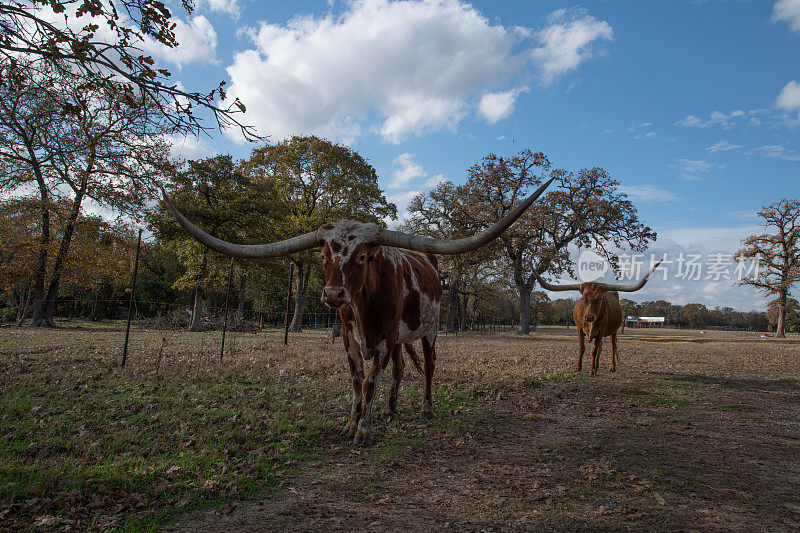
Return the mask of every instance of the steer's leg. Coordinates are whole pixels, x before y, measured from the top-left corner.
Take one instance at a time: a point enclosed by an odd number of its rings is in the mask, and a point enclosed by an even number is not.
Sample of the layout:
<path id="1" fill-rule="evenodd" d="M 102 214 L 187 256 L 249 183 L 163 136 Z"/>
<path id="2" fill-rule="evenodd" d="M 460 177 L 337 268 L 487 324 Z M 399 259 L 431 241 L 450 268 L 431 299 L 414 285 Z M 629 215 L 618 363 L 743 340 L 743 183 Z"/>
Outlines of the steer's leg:
<path id="1" fill-rule="evenodd" d="M 580 372 L 582 367 L 582 360 L 585 350 L 585 334 L 582 328 L 579 328 L 578 332 L 579 334 L 579 353 L 577 363 L 575 367 L 575 372 Z"/>
<path id="2" fill-rule="evenodd" d="M 395 349 L 395 343 L 391 343 L 391 347 L 387 347 L 387 341 L 383 340 L 380 344 L 378 348 L 371 350 L 372 360 L 372 364 L 365 378 L 362 389 L 363 395 L 363 401 L 360 419 L 358 423 L 358 427 L 354 437 L 354 443 L 368 446 L 372 444 L 370 417 L 376 390 L 380 377 L 382 371 L 387 365 L 390 358 L 390 351 Z"/>
<path id="3" fill-rule="evenodd" d="M 599 363 L 599 359 L 601 354 L 602 348 L 602 337 L 598 336 L 595 340 L 592 352 L 592 359 L 590 375 L 596 375 Z"/>
<path id="4" fill-rule="evenodd" d="M 401 344 L 396 344 L 391 356 L 392 366 L 392 381 L 390 395 L 387 404 L 382 413 L 382 417 L 387 421 L 391 421 L 394 417 L 396 413 L 397 400 L 399 387 L 403 377 L 405 363 L 402 355 Z"/>
<path id="5" fill-rule="evenodd" d="M 617 355 L 618 351 L 617 346 L 617 333 L 615 332 L 611 334 L 611 342 L 612 352 L 610 372 L 616 372 Z"/>
<path id="6" fill-rule="evenodd" d="M 432 382 L 435 366 L 435 332 L 431 341 L 428 340 L 428 335 L 422 338 L 424 361 L 424 370 L 426 385 L 422 407 L 420 413 L 422 417 L 429 418 L 433 417 L 432 388 Z"/>
<path id="7" fill-rule="evenodd" d="M 352 333 L 352 329 L 348 328 L 343 333 L 343 339 L 345 348 L 348 358 L 348 362 L 352 380 L 353 394 L 351 408 L 348 421 L 341 433 L 342 437 L 353 438 L 356 432 L 362 408 L 362 399 L 363 395 L 362 390 L 364 378 L 363 361 L 359 345 Z"/>

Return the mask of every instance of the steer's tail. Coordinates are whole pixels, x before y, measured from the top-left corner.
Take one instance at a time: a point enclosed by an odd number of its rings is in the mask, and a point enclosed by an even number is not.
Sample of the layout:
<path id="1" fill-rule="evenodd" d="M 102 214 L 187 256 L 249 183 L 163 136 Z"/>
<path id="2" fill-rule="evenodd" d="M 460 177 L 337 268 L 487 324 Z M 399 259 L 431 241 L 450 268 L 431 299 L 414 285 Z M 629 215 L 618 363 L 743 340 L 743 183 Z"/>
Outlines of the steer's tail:
<path id="1" fill-rule="evenodd" d="M 420 374 L 420 375 L 424 375 L 422 368 L 420 359 L 418 354 L 415 349 L 411 343 L 404 343 L 404 346 L 414 366 Z"/>

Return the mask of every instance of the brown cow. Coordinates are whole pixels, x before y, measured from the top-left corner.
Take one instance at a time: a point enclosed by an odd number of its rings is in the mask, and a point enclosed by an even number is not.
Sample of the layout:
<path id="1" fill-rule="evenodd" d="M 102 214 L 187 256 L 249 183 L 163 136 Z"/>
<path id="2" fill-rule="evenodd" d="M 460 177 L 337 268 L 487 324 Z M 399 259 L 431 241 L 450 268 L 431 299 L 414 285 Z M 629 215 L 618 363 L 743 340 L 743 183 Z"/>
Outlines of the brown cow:
<path id="1" fill-rule="evenodd" d="M 617 348 L 617 331 L 622 323 L 622 310 L 620 305 L 618 292 L 635 292 L 642 288 L 662 261 L 657 261 L 647 274 L 637 284 L 630 286 L 616 285 L 594 282 L 588 282 L 580 284 L 553 285 L 543 280 L 537 273 L 536 275 L 541 286 L 547 290 L 554 291 L 579 290 L 582 296 L 576 303 L 573 310 L 573 319 L 578 329 L 579 339 L 579 353 L 575 371 L 579 372 L 582 367 L 582 361 L 585 350 L 585 337 L 588 336 L 590 342 L 594 341 L 590 371 L 590 375 L 596 375 L 602 348 L 602 338 L 610 336 L 612 352 L 610 371 L 615 373 L 618 353 Z"/>
<path id="2" fill-rule="evenodd" d="M 257 245 L 241 245 L 228 243 L 205 233 L 182 216 L 163 193 L 165 204 L 188 234 L 206 246 L 223 254 L 243 258 L 261 258 L 281 256 L 321 245 L 327 280 L 321 300 L 332 307 L 338 307 L 343 326 L 344 342 L 352 375 L 353 397 L 349 419 L 343 431 L 358 444 L 370 445 L 372 441 L 370 417 L 378 380 L 391 359 L 393 379 L 386 415 L 393 416 L 404 365 L 400 348 L 403 343 L 415 365 L 425 375 L 426 387 L 422 410 L 424 416 L 432 416 L 431 382 L 434 370 L 435 345 L 442 288 L 435 258 L 429 254 L 456 254 L 475 250 L 496 238 L 521 215 L 544 191 L 552 182 L 554 177 L 495 224 L 471 237 L 455 240 L 444 240 L 381 229 L 376 225 L 343 220 L 323 226 L 315 231 L 276 243 Z M 424 371 L 411 342 L 422 339 L 424 361 Z M 372 362 L 365 377 L 363 366 L 364 360 Z"/>
<path id="3" fill-rule="evenodd" d="M 377 244 L 378 227 L 346 221 L 322 226 L 318 234 L 324 241 L 322 252 L 326 281 L 321 300 L 330 307 L 338 308 L 343 327 L 343 336 L 352 378 L 353 396 L 349 419 L 342 433 L 358 443 L 370 444 L 371 440 L 370 416 L 376 388 L 383 370 L 392 362 L 392 383 L 388 402 L 383 412 L 384 419 L 392 419 L 396 413 L 397 396 L 404 369 L 401 345 L 405 345 L 412 361 L 425 378 L 425 390 L 421 414 L 426 417 L 432 416 L 432 380 L 435 364 L 435 348 L 442 291 L 435 256 Z M 411 343 L 420 339 L 423 346 L 424 370 Z M 372 362 L 365 376 L 364 360 Z M 351 239 L 357 226 L 358 237 Z M 370 235 L 366 230 L 371 229 L 375 232 Z"/>

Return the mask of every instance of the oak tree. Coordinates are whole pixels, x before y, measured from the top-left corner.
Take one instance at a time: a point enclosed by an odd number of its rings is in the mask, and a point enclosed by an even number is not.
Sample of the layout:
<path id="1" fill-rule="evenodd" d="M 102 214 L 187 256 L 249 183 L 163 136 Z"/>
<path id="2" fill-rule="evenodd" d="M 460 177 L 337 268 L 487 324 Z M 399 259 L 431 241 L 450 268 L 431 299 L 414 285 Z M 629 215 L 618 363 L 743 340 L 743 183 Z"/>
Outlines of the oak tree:
<path id="1" fill-rule="evenodd" d="M 800 279 L 800 201 L 785 198 L 776 203 L 763 207 L 758 214 L 762 219 L 766 233 L 747 237 L 743 242 L 743 248 L 736 253 L 737 260 L 757 258 L 759 267 L 757 276 L 741 280 L 739 284 L 753 286 L 770 296 L 777 296 L 777 314 L 776 337 L 785 338 L 787 308 L 792 288 Z"/>
<path id="2" fill-rule="evenodd" d="M 626 247 L 641 252 L 657 235 L 639 220 L 636 208 L 618 188 L 619 183 L 600 167 L 582 169 L 576 173 L 550 169 L 551 163 L 544 154 L 525 149 L 510 158 L 489 154 L 469 169 L 467 182 L 459 188 L 461 201 L 473 219 L 483 226 L 487 226 L 503 216 L 520 202 L 547 177 L 556 176 L 562 188 L 550 190 L 497 239 L 502 261 L 511 275 L 520 297 L 520 334 L 530 333 L 531 311 L 530 297 L 536 282 L 536 274 L 572 272 L 572 262 L 567 246 L 593 247 L 615 266 L 618 259 L 614 251 Z"/>
<path id="3" fill-rule="evenodd" d="M 37 259 L 34 267 L 33 326 L 53 326 L 54 307 L 64 264 L 68 256 L 76 224 L 87 201 L 92 200 L 98 206 L 118 212 L 138 215 L 153 192 L 153 185 L 168 167 L 168 147 L 148 118 L 144 101 L 130 99 L 119 87 L 111 83 L 96 87 L 86 87 L 81 80 L 70 73 L 61 74 L 17 61 L 16 66 L 5 64 L 0 67 L 14 76 L 15 85 L 0 84 L 0 192 L 17 194 L 30 188 L 35 189 L 39 203 L 40 220 Z M 65 224 L 58 234 L 51 233 L 51 208 L 54 204 L 65 210 Z M 54 252 L 50 251 L 52 238 L 59 242 Z M 46 267 L 53 252 L 52 269 L 48 272 Z"/>
<path id="4" fill-rule="evenodd" d="M 385 225 L 384 219 L 396 217 L 396 206 L 388 202 L 378 184 L 377 175 L 373 167 L 356 152 L 349 148 L 314 136 L 296 136 L 276 144 L 263 146 L 252 151 L 251 157 L 242 164 L 243 175 L 250 183 L 274 185 L 287 214 L 274 225 L 283 233 L 282 239 L 315 230 L 327 222 L 346 219 Z M 317 259 L 312 251 L 291 255 L 291 260 L 297 269 L 294 312 L 291 329 L 298 332 L 301 328 L 312 271 L 319 268 Z"/>

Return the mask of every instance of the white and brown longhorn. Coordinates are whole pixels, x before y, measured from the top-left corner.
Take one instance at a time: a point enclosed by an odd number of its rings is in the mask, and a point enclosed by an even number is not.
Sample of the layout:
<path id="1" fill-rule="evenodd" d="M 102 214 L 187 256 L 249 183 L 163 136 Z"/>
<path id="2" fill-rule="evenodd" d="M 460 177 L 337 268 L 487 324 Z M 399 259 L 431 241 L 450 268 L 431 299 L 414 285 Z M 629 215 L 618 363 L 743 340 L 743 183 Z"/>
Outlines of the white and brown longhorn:
<path id="1" fill-rule="evenodd" d="M 275 243 L 256 245 L 243 245 L 228 243 L 205 233 L 182 216 L 164 192 L 164 202 L 180 224 L 191 236 L 209 248 L 227 255 L 242 258 L 265 258 L 282 256 L 321 245 L 326 278 L 322 299 L 325 304 L 338 309 L 343 328 L 343 339 L 352 378 L 353 396 L 349 419 L 342 433 L 360 444 L 369 445 L 372 441 L 370 418 L 376 390 L 382 371 L 392 362 L 392 387 L 384 415 L 390 419 L 395 413 L 398 391 L 404 368 L 401 345 L 405 346 L 415 366 L 425 376 L 426 386 L 421 414 L 430 417 L 433 409 L 431 391 L 442 289 L 435 254 L 456 254 L 475 250 L 496 238 L 520 216 L 550 185 L 551 179 L 494 225 L 470 237 L 456 240 L 444 240 L 381 229 L 376 225 L 343 220 L 323 225 L 318 230 Z M 411 343 L 421 338 L 424 362 L 420 361 Z M 368 371 L 364 373 L 364 361 L 371 362 Z"/>

